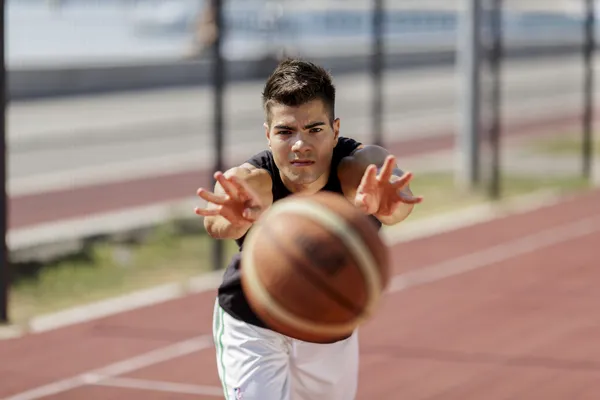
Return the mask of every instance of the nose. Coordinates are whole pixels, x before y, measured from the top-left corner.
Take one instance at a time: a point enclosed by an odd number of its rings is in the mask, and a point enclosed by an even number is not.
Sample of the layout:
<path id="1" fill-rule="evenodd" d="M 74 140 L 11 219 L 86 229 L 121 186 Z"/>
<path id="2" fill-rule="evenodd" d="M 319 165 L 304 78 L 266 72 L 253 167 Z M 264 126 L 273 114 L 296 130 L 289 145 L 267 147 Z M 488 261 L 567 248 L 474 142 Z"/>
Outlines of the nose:
<path id="1" fill-rule="evenodd" d="M 296 139 L 292 147 L 292 151 L 296 153 L 303 153 L 307 152 L 310 148 L 309 144 L 301 134 L 300 134 L 296 136 Z"/>

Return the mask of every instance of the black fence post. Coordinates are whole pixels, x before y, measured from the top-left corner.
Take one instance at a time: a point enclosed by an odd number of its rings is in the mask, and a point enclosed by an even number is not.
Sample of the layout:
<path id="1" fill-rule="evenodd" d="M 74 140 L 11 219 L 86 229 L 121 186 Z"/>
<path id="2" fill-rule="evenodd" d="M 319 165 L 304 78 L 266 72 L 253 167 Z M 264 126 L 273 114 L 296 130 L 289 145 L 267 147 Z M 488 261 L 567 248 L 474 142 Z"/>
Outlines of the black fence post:
<path id="1" fill-rule="evenodd" d="M 595 0 L 585 0 L 584 49 L 583 53 L 584 59 L 584 99 L 583 122 L 582 158 L 583 166 L 583 176 L 588 179 L 592 179 L 593 157 L 593 135 L 594 103 L 594 86 L 595 82 L 594 69 L 595 41 Z"/>
<path id="2" fill-rule="evenodd" d="M 0 64 L 1 71 L 0 86 L 0 103 L 2 108 L 1 112 L 0 127 L 2 137 L 0 143 L 2 147 L 0 151 L 1 156 L 0 167 L 0 177 L 2 180 L 2 191 L 0 203 L 0 229 L 2 233 L 2 241 L 0 247 L 0 323 L 9 323 L 9 292 L 11 272 L 10 259 L 7 244 L 8 222 L 8 199 L 6 187 L 7 179 L 6 117 L 7 101 L 7 86 L 5 34 L 6 18 L 5 7 L 6 5 L 4 0 L 0 0 L 1 12 L 1 38 L 0 43 L 1 47 L 0 51 L 1 55 Z"/>
<path id="3" fill-rule="evenodd" d="M 501 96 L 501 65 L 503 54 L 503 45 L 502 16 L 503 0 L 491 0 L 490 14 L 490 24 L 491 46 L 489 53 L 489 63 L 491 75 L 491 117 L 489 129 L 489 138 L 491 150 L 491 173 L 489 189 L 489 194 L 492 199 L 498 199 L 501 195 L 501 121 L 502 117 Z"/>
<path id="4" fill-rule="evenodd" d="M 481 160 L 480 155 L 481 151 L 480 140 L 482 107 L 481 106 L 481 62 L 484 55 L 482 51 L 482 0 L 462 0 L 458 29 L 456 67 L 461 77 L 459 123 L 458 136 L 455 149 L 459 157 L 460 162 L 457 166 L 456 182 L 463 189 L 471 190 L 480 184 L 481 176 Z"/>
<path id="5" fill-rule="evenodd" d="M 377 145 L 383 146 L 384 142 L 383 135 L 383 90 L 384 48 L 383 44 L 384 26 L 384 0 L 374 0 L 372 12 L 372 47 L 371 66 L 372 88 L 373 93 L 371 114 L 372 122 L 373 143 Z"/>
<path id="6" fill-rule="evenodd" d="M 213 129 L 214 151 L 214 161 L 213 172 L 219 171 L 223 171 L 224 167 L 224 101 L 225 79 L 226 75 L 225 64 L 222 53 L 222 43 L 225 26 L 223 12 L 223 2 L 226 0 L 211 0 L 212 4 L 211 11 L 214 16 L 214 25 L 216 33 L 212 48 L 213 103 Z M 213 269 L 217 270 L 224 266 L 224 244 L 222 240 L 213 240 Z M 214 181 L 212 175 L 210 179 Z"/>

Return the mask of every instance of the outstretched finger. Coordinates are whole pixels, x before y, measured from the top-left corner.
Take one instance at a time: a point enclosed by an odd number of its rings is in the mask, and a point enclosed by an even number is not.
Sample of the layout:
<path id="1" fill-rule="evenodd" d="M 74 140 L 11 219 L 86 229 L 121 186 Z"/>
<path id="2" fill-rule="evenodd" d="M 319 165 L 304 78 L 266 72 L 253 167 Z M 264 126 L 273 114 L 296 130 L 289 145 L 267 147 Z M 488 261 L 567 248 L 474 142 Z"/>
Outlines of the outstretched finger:
<path id="1" fill-rule="evenodd" d="M 409 184 L 413 177 L 413 176 L 412 172 L 405 172 L 400 178 L 393 182 L 393 187 L 399 190 L 405 187 Z"/>
<path id="2" fill-rule="evenodd" d="M 378 179 L 380 182 L 389 182 L 390 179 L 393 173 L 396 161 L 395 157 L 392 155 L 388 155 L 390 156 L 387 156 L 380 170 L 379 176 Z"/>
<path id="3" fill-rule="evenodd" d="M 219 195 L 209 191 L 202 188 L 201 188 L 197 190 L 197 195 L 208 202 L 213 203 L 219 205 L 223 205 L 228 199 L 228 197 L 224 195 Z"/>
<path id="4" fill-rule="evenodd" d="M 403 193 L 398 193 L 398 196 L 401 202 L 407 204 L 413 205 L 421 203 L 423 201 L 423 197 L 421 196 L 415 196 Z"/>
<path id="5" fill-rule="evenodd" d="M 262 213 L 262 209 L 259 207 L 251 207 L 244 209 L 244 210 L 242 214 L 243 218 L 250 222 L 256 222 Z"/>
<path id="6" fill-rule="evenodd" d="M 251 200 L 253 203 L 258 205 L 260 201 L 259 197 L 253 189 L 245 181 L 241 179 L 234 175 L 231 179 L 232 184 L 235 185 L 236 189 L 241 197 L 245 198 L 242 200 Z"/>
<path id="7" fill-rule="evenodd" d="M 366 169 L 364 173 L 360 183 L 357 190 L 359 193 L 364 191 L 370 187 L 374 186 L 377 182 L 377 167 L 374 165 L 369 165 Z"/>
<path id="8" fill-rule="evenodd" d="M 354 205 L 365 214 L 369 214 L 369 203 L 368 201 L 369 199 L 367 194 L 358 194 L 355 199 Z"/>
<path id="9" fill-rule="evenodd" d="M 220 208 L 206 209 L 205 209 L 197 207 L 194 210 L 195 214 L 206 217 L 212 216 L 216 216 L 220 215 Z"/>
<path id="10" fill-rule="evenodd" d="M 235 185 L 231 182 L 231 178 L 227 178 L 222 172 L 217 172 L 214 176 L 217 181 L 221 186 L 225 192 L 226 193 L 232 198 L 237 198 L 239 195 Z"/>

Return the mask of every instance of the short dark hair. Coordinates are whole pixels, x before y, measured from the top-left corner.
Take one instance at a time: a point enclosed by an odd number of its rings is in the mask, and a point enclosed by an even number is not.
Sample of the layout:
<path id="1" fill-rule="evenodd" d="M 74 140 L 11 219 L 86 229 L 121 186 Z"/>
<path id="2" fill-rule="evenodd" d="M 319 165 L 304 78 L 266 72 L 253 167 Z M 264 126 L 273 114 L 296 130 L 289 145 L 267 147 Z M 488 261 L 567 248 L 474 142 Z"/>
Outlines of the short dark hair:
<path id="1" fill-rule="evenodd" d="M 335 98 L 336 90 L 329 72 L 325 69 L 311 62 L 299 59 L 287 58 L 279 63 L 266 82 L 262 95 L 264 109 L 270 123 L 270 106 L 274 103 L 294 107 L 301 105 L 316 99 L 322 100 L 330 115 L 330 122 L 333 122 L 335 113 Z"/>

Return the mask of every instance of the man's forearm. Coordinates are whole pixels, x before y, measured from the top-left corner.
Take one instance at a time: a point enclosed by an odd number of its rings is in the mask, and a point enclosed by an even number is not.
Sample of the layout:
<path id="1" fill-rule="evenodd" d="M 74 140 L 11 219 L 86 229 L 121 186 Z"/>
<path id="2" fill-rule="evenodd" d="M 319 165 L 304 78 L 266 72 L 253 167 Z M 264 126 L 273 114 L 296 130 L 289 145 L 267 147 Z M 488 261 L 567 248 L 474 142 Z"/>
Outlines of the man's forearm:
<path id="1" fill-rule="evenodd" d="M 414 207 L 412 204 L 400 203 L 398 207 L 392 215 L 386 216 L 380 216 L 374 213 L 374 215 L 382 224 L 387 225 L 394 225 L 401 222 L 407 218 L 411 213 Z"/>
<path id="2" fill-rule="evenodd" d="M 220 216 L 214 217 L 206 217 L 204 220 L 204 226 L 208 234 L 215 239 L 240 239 L 248 231 L 252 224 L 249 221 L 247 225 L 239 226 L 233 225 L 230 221 Z"/>

